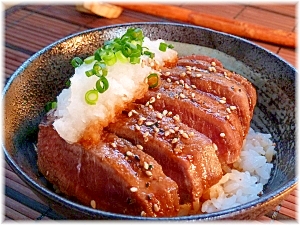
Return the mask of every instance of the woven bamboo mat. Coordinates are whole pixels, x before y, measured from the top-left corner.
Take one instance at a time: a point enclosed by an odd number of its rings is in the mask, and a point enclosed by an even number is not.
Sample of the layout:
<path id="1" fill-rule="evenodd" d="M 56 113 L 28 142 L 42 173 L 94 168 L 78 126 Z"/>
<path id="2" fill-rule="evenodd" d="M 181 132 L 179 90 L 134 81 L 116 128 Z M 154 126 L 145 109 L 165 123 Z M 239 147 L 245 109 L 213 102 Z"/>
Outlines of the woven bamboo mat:
<path id="1" fill-rule="evenodd" d="M 124 10 L 120 17 L 116 19 L 108 19 L 78 12 L 74 5 L 17 5 L 6 10 L 5 13 L 4 39 L 5 43 L 4 50 L 5 62 L 3 85 L 7 80 L 22 63 L 37 51 L 59 39 L 71 34 L 88 29 L 103 26 L 120 23 L 150 21 L 171 21 L 166 19 L 127 10 Z M 200 12 L 207 13 L 233 19 L 238 19 L 243 21 L 255 23 L 273 28 L 289 31 L 295 31 L 296 27 L 296 4 L 274 5 L 275 4 L 256 5 L 249 5 L 233 4 L 223 6 L 216 11 L 216 5 L 199 5 L 181 4 L 180 7 L 191 8 Z M 21 180 L 12 170 L 6 162 L 4 165 L 5 177 L 4 220 L 49 220 L 66 219 L 54 211 L 33 192 L 30 187 Z M 261 222 L 270 222 L 283 223 L 287 221 L 296 221 L 298 212 L 297 207 L 297 190 L 294 190 L 283 202 L 266 215 L 257 220 Z M 277 54 L 293 65 L 296 65 L 296 53 L 295 49 L 287 48 L 255 41 L 258 44 Z"/>

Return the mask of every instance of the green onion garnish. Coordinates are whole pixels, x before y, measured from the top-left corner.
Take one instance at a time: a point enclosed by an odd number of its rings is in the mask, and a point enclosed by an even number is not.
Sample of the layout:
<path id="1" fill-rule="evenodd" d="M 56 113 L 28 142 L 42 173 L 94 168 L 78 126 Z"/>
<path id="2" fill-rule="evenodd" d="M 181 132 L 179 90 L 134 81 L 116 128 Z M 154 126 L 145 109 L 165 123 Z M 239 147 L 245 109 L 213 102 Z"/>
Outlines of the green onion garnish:
<path id="1" fill-rule="evenodd" d="M 99 77 L 104 76 L 106 76 L 108 72 L 107 68 L 105 63 L 101 62 L 96 62 L 93 67 L 93 71 L 95 75 Z"/>
<path id="2" fill-rule="evenodd" d="M 163 52 L 165 52 L 167 49 L 168 45 L 166 43 L 162 42 L 161 42 L 159 46 L 159 50 Z"/>
<path id="3" fill-rule="evenodd" d="M 66 86 L 69 88 L 71 86 L 71 82 L 70 79 L 66 82 Z"/>
<path id="4" fill-rule="evenodd" d="M 103 93 L 104 92 L 108 89 L 109 85 L 108 80 L 107 81 L 106 77 L 103 76 L 102 75 L 96 83 L 96 89 L 97 89 L 99 93 Z"/>
<path id="5" fill-rule="evenodd" d="M 84 59 L 84 61 L 86 64 L 90 64 L 91 63 L 95 60 L 95 56 L 93 55 L 91 56 L 90 56 Z"/>
<path id="6" fill-rule="evenodd" d="M 93 69 L 90 70 L 86 71 L 85 72 L 86 76 L 89 77 L 94 75 L 95 74 Z"/>
<path id="7" fill-rule="evenodd" d="M 159 78 L 157 74 L 156 73 L 152 73 L 147 77 L 148 81 L 148 84 L 150 88 L 154 88 L 157 87 L 157 86 L 159 82 Z"/>
<path id="8" fill-rule="evenodd" d="M 86 92 L 85 96 L 85 100 L 88 104 L 93 105 L 95 105 L 98 99 L 98 91 L 96 90 L 90 90 Z"/>
<path id="9" fill-rule="evenodd" d="M 75 68 L 76 68 L 82 65 L 83 63 L 82 59 L 79 57 L 74 57 L 71 61 L 72 66 Z"/>
<path id="10" fill-rule="evenodd" d="M 96 61 L 93 66 L 93 68 L 85 72 L 86 76 L 89 77 L 95 75 L 99 78 L 96 83 L 96 88 L 87 92 L 85 98 L 86 102 L 92 105 L 96 104 L 98 97 L 98 93 L 102 93 L 106 91 L 109 87 L 109 83 L 106 77 L 108 73 L 107 66 L 112 66 L 118 61 L 124 63 L 129 62 L 132 64 L 136 64 L 140 63 L 142 55 L 145 55 L 153 59 L 155 55 L 148 48 L 142 47 L 144 36 L 142 30 L 139 28 L 129 28 L 124 35 L 119 38 L 114 39 L 109 41 L 105 41 L 103 46 L 95 51 L 93 55 L 88 57 L 83 60 L 78 57 L 72 59 L 71 63 L 75 68 L 78 67 L 84 63 L 90 64 Z M 150 88 L 153 88 L 157 86 L 159 82 L 159 78 L 157 74 L 153 73 L 148 76 L 148 83 Z M 159 47 L 159 50 L 164 51 L 168 48 L 173 48 L 173 46 L 162 42 Z"/>
<path id="11" fill-rule="evenodd" d="M 47 102 L 45 106 L 45 111 L 48 112 L 53 109 L 57 108 L 57 102 L 55 101 L 49 101 L 51 102 Z"/>

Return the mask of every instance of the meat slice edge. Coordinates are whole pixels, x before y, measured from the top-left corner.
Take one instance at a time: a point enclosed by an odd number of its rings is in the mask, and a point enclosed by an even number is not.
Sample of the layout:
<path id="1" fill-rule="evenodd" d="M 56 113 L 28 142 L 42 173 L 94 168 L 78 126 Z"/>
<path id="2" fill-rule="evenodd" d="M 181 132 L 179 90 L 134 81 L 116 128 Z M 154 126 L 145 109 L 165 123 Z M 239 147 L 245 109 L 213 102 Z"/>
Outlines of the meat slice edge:
<path id="1" fill-rule="evenodd" d="M 111 124 L 106 128 L 110 131 L 123 138 L 127 139 L 135 144 L 143 146 L 143 151 L 155 158 L 162 166 L 164 173 L 172 179 L 179 185 L 180 204 L 189 203 L 194 204 L 194 211 L 198 210 L 194 203 L 199 201 L 199 197 L 201 196 L 203 191 L 219 181 L 222 176 L 222 172 L 221 165 L 215 152 L 214 146 L 211 140 L 204 135 L 189 127 L 173 119 L 173 116 L 155 111 L 143 105 L 133 104 L 128 108 L 128 113 L 124 112 L 124 114 L 118 117 L 116 122 Z"/>
<path id="2" fill-rule="evenodd" d="M 178 215 L 179 205 L 178 187 L 176 183 L 164 174 L 159 164 L 150 156 L 146 154 L 129 142 L 114 135 L 109 133 L 103 132 L 102 140 L 99 145 L 90 149 L 85 149 L 81 146 L 77 144 L 69 144 L 63 140 L 53 128 L 52 123 L 44 123 L 40 125 L 38 141 L 38 166 L 40 171 L 46 178 L 51 183 L 58 187 L 61 192 L 71 197 L 75 197 L 85 205 L 90 206 L 106 211 L 139 216 L 164 217 L 174 216 Z M 148 163 L 152 165 L 151 176 L 147 173 L 144 167 L 144 163 Z"/>

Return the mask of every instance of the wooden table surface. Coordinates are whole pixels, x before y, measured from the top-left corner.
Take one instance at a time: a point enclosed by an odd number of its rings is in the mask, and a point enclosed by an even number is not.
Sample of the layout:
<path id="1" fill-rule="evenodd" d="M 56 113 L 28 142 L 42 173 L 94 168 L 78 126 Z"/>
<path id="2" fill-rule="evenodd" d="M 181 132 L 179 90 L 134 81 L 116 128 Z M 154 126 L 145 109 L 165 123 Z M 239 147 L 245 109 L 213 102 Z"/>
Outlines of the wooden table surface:
<path id="1" fill-rule="evenodd" d="M 108 19 L 98 16 L 82 13 L 77 11 L 75 5 L 16 5 L 5 10 L 4 37 L 5 47 L 4 45 L 5 66 L 3 84 L 7 83 L 7 80 L 21 64 L 33 54 L 50 44 L 68 35 L 92 28 L 121 23 L 150 21 L 165 22 L 167 21 L 176 22 L 160 17 L 153 16 L 128 10 L 123 10 L 122 14 L 117 19 Z M 261 5 L 227 4 L 217 8 L 213 5 L 179 4 L 178 2 L 178 6 L 195 10 L 202 13 L 208 13 L 226 18 L 249 22 L 275 29 L 279 29 L 296 32 L 296 4 L 267 4 Z M 51 209 L 45 202 L 35 195 L 32 191 L 13 171 L 5 162 L 5 186 L 4 193 L 5 195 L 4 220 L 48 220 L 65 219 Z M 282 224 L 288 220 L 296 221 L 297 217 L 297 208 L 296 204 L 297 196 L 297 189 L 279 205 L 270 212 L 256 220 L 270 223 L 275 221 Z M 250 40 L 278 55 L 296 67 L 296 49 Z"/>

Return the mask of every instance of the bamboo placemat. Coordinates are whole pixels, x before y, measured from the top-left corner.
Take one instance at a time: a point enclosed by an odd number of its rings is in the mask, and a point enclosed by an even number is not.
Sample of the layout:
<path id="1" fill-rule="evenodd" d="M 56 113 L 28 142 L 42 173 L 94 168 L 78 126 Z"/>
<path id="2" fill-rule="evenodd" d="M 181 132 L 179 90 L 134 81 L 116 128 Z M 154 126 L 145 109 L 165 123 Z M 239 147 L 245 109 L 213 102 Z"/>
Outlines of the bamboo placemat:
<path id="1" fill-rule="evenodd" d="M 101 17 L 82 13 L 77 11 L 75 5 L 18 5 L 5 10 L 4 43 L 5 66 L 3 77 L 3 85 L 7 80 L 20 65 L 33 54 L 48 45 L 68 35 L 92 28 L 120 23 L 150 21 L 171 21 L 164 18 L 144 14 L 128 10 L 124 10 L 119 18 L 115 19 L 108 19 Z M 177 6 L 187 8 L 191 8 L 200 12 L 207 13 L 232 19 L 236 19 L 247 22 L 255 23 L 277 29 L 282 29 L 288 31 L 295 31 L 296 27 L 296 4 L 283 4 L 277 5 L 273 4 L 257 5 L 228 4 L 216 9 L 216 5 L 201 5 L 181 4 Z M 30 187 L 21 180 L 13 171 L 6 162 L 4 166 L 5 180 L 4 197 L 4 220 L 49 220 L 66 219 L 54 211 L 32 191 Z M 283 223 L 287 221 L 296 221 L 297 217 L 297 190 L 294 190 L 283 202 L 266 215 L 257 220 L 261 222 L 270 222 Z M 293 65 L 296 66 L 296 53 L 295 49 L 287 48 L 255 41 L 254 42 L 277 54 Z"/>

